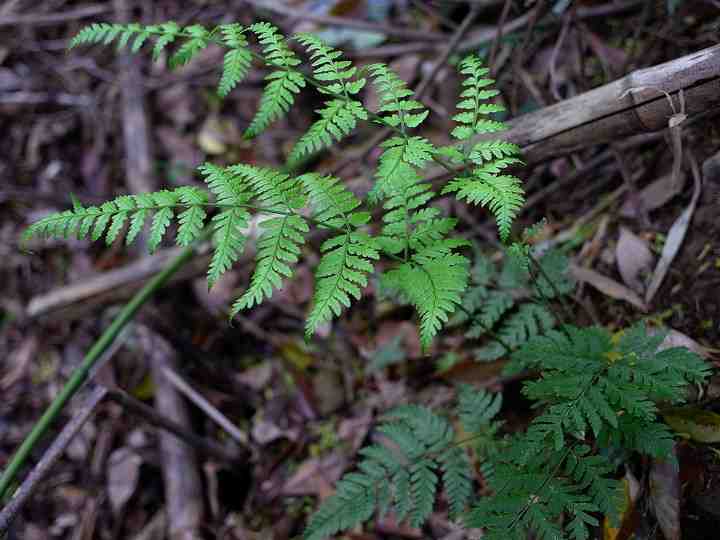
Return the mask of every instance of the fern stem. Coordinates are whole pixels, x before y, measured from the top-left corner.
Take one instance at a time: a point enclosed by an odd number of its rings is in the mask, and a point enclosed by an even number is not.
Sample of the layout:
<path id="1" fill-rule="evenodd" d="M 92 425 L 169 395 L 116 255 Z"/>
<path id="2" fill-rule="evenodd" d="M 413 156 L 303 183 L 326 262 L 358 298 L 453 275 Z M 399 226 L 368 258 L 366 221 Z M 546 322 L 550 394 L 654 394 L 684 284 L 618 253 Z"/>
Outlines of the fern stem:
<path id="1" fill-rule="evenodd" d="M 0 477 L 0 500 L 3 500 L 17 474 L 26 462 L 40 440 L 61 413 L 67 403 L 78 391 L 86 381 L 92 368 L 102 355 L 110 346 L 122 330 L 133 318 L 138 311 L 158 289 L 162 287 L 181 267 L 191 259 L 195 252 L 194 248 L 187 247 L 164 269 L 144 285 L 123 308 L 86 354 L 80 366 L 75 370 L 58 395 L 42 415 L 13 456 Z"/>

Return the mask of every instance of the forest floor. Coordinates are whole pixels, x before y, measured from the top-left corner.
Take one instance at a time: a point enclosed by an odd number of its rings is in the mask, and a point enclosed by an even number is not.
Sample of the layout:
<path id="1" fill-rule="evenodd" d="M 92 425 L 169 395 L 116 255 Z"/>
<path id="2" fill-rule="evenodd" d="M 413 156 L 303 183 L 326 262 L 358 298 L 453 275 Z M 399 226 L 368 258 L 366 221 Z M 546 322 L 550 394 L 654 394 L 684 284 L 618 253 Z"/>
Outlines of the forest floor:
<path id="1" fill-rule="evenodd" d="M 124 301 L 175 253 L 168 243 L 150 257 L 142 247 L 73 240 L 19 242 L 23 229 L 44 215 L 72 207 L 71 194 L 86 204 L 98 204 L 117 195 L 201 183 L 194 169 L 205 161 L 282 166 L 294 141 L 311 124 L 319 97 L 306 91 L 288 116 L 251 142 L 241 136 L 258 106 L 264 73 L 259 66 L 223 101 L 214 94 L 223 52 L 211 47 L 189 64 L 173 72 L 143 53 L 132 57 L 101 47 L 66 50 L 69 39 L 86 23 L 106 20 L 177 21 L 183 24 L 271 20 L 287 34 L 310 30 L 339 45 L 358 63 L 386 62 L 414 89 L 432 73 L 424 99 L 432 111 L 425 135 L 439 145 L 448 143 L 460 77 L 450 63 L 434 68 L 445 52 L 454 63 L 459 52 L 477 52 L 488 61 L 512 119 L 572 98 L 627 75 L 717 45 L 720 11 L 715 0 L 520 2 L 487 0 L 450 52 L 446 48 L 470 13 L 466 2 L 422 0 L 293 0 L 288 9 L 280 2 L 213 1 L 97 2 L 11 0 L 0 6 L 0 428 L 0 471 Z M 505 392 L 503 415 L 508 430 L 525 427 L 532 414 L 515 381 L 502 377 L 504 358 L 483 364 L 473 358 L 479 344 L 455 329 L 443 334 L 423 353 L 411 309 L 390 305 L 371 283 L 362 301 L 306 342 L 303 325 L 310 303 L 319 241 L 310 243 L 291 281 L 269 301 L 228 323 L 228 307 L 246 287 L 253 267 L 249 258 L 238 264 L 208 293 L 205 275 L 207 258 L 193 262 L 143 308 L 93 377 L 116 393 L 101 402 L 13 522 L 10 539 L 160 539 L 167 525 L 177 538 L 284 539 L 300 535 L 309 514 L 355 460 L 358 449 L 371 438 L 374 419 L 401 402 L 443 405 L 458 381 Z M 672 329 L 675 342 L 688 345 L 715 363 L 720 357 L 720 132 L 715 107 L 689 117 L 674 134 L 669 130 L 643 131 L 534 161 L 517 170 L 532 203 L 523 211 L 516 229 L 546 219 L 538 241 L 556 245 L 573 260 L 579 284 L 568 301 L 576 325 L 598 324 L 615 331 L 640 321 Z M 642 495 L 635 500 L 621 531 L 598 530 L 600 539 L 663 538 L 663 530 L 681 530 L 686 538 L 715 538 L 720 516 L 720 464 L 713 448 L 691 441 L 677 442 L 680 474 L 666 480 L 681 511 L 659 524 Z M 342 146 L 318 156 L 314 169 L 337 174 L 357 193 L 367 193 L 379 152 L 366 146 L 378 127 L 361 126 Z M 481 209 L 458 204 L 449 209 L 460 221 L 460 230 L 497 264 L 501 257 L 493 220 Z M 221 451 L 176 443 L 138 404 L 151 405 L 166 394 L 188 412 L 174 417 L 187 432 L 221 447 Z M 456 532 L 441 508 L 423 530 L 385 520 L 352 535 L 357 538 L 448 538 Z M 646 299 L 648 283 L 673 236 L 667 234 L 685 211 L 692 217 L 657 293 Z M 39 461 L 54 436 L 88 401 L 83 391 L 32 454 L 31 465 Z M 647 462 L 627 465 L 626 482 L 647 485 Z M 714 379 L 703 390 L 705 410 L 719 409 L 720 387 Z M 181 382 L 158 383 L 160 368 L 176 374 L 191 387 L 189 397 Z M 220 426 L 201 399 L 233 426 Z M 673 150 L 673 136 L 680 138 L 683 148 Z M 674 160 L 680 161 L 680 175 L 673 176 Z"/>

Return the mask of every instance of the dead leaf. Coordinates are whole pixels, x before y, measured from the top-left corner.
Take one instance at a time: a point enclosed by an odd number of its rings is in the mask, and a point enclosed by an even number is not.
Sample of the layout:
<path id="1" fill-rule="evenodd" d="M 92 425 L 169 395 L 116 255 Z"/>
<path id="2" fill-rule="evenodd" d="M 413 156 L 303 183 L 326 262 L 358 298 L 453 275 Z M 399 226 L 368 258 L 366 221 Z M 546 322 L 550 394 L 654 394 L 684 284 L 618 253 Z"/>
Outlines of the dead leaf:
<path id="1" fill-rule="evenodd" d="M 648 185 L 635 195 L 635 199 L 629 197 L 623 204 L 620 210 L 620 215 L 624 217 L 633 218 L 638 218 L 636 203 L 646 212 L 660 208 L 680 192 L 677 185 L 684 183 L 683 179 L 677 184 L 672 173 L 663 176 Z M 680 174 L 683 174 L 681 170 Z"/>
<path id="2" fill-rule="evenodd" d="M 645 241 L 633 233 L 625 227 L 621 227 L 619 237 L 616 248 L 616 256 L 617 266 L 624 283 L 637 293 L 643 294 L 645 287 L 643 275 L 648 276 L 651 270 L 653 261 L 652 252 Z"/>
<path id="3" fill-rule="evenodd" d="M 684 347 L 704 358 L 709 360 L 710 354 L 708 350 L 697 342 L 683 333 L 673 329 L 670 329 L 662 343 L 661 343 L 658 350 L 663 350 L 675 347 Z"/>
<path id="4" fill-rule="evenodd" d="M 142 458 L 133 450 L 127 447 L 121 447 L 112 452 L 108 458 L 107 473 L 107 488 L 109 501 L 114 514 L 119 514 L 125 505 L 135 492 L 138 484 L 140 467 L 142 463 Z"/>
<path id="5" fill-rule="evenodd" d="M 607 296 L 630 303 L 642 311 L 647 312 L 648 308 L 641 298 L 634 291 L 612 279 L 605 276 L 591 269 L 580 267 L 574 264 L 570 264 L 570 273 L 574 279 L 587 283 L 595 288 Z"/>
<path id="6" fill-rule="evenodd" d="M 296 471 L 280 490 L 283 496 L 297 496 L 316 495 L 322 499 L 330 495 L 333 491 L 333 485 L 339 480 L 347 465 L 347 460 L 338 452 L 334 452 L 326 456 L 306 460 Z"/>
<path id="7" fill-rule="evenodd" d="M 695 175 L 694 182 L 694 189 L 692 198 L 690 204 L 684 209 L 682 213 L 673 224 L 668 233 L 662 253 L 654 272 L 645 296 L 645 302 L 649 304 L 652 300 L 663 281 L 685 238 L 688 227 L 692 219 L 701 191 L 701 185 L 699 177 Z"/>
<path id="8" fill-rule="evenodd" d="M 680 523 L 680 494 L 679 465 L 676 459 L 669 460 L 655 460 L 652 465 L 649 477 L 649 496 L 652 509 L 664 536 L 665 540 L 680 540 L 681 536 Z M 676 445 L 673 445 L 673 456 L 676 456 Z"/>
<path id="9" fill-rule="evenodd" d="M 13 351 L 7 360 L 7 365 L 8 370 L 0 379 L 0 390 L 6 391 L 17 382 L 24 377 L 32 359 L 36 356 L 38 345 L 37 339 L 34 335 L 30 335 L 22 341 L 18 348 Z"/>

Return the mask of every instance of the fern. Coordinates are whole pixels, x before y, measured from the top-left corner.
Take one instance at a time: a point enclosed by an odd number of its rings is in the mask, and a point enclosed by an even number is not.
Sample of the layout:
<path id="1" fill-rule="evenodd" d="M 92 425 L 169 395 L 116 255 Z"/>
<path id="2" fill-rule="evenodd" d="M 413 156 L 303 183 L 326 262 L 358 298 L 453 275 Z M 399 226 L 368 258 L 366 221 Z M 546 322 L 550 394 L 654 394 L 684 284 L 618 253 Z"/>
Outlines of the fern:
<path id="1" fill-rule="evenodd" d="M 467 261 L 465 257 L 447 252 L 439 252 L 428 257 L 422 253 L 416 256 L 414 260 L 387 272 L 384 277 L 386 284 L 400 291 L 407 296 L 420 314 L 420 335 L 422 347 L 427 348 L 450 315 L 461 302 L 461 294 L 466 287 L 468 278 Z"/>
<path id="2" fill-rule="evenodd" d="M 274 288 L 280 287 L 283 277 L 292 277 L 292 270 L 290 266 L 299 260 L 300 247 L 304 241 L 304 234 L 308 232 L 309 228 L 304 218 L 293 212 L 305 205 L 306 196 L 302 193 L 300 182 L 296 179 L 269 169 L 263 169 L 237 164 L 230 169 L 247 182 L 264 208 L 284 215 L 263 221 L 261 225 L 264 231 L 257 243 L 257 263 L 250 287 L 242 297 L 238 299 L 231 309 L 231 315 L 260 303 L 271 296 Z"/>
<path id="3" fill-rule="evenodd" d="M 240 24 L 234 23 L 219 26 L 223 42 L 230 50 L 224 54 L 222 74 L 218 88 L 218 96 L 225 97 L 244 79 L 248 72 L 252 61 L 252 55 L 248 47 L 248 42 L 245 36 L 246 31 Z"/>
<path id="4" fill-rule="evenodd" d="M 314 219 L 340 231 L 338 235 L 324 242 L 321 248 L 323 255 L 316 271 L 316 287 L 313 299 L 313 305 L 306 323 L 306 333 L 308 337 L 323 323 L 340 314 L 343 307 L 349 307 L 351 302 L 350 297 L 361 298 L 361 288 L 367 286 L 367 275 L 373 272 L 373 266 L 371 261 L 379 259 L 379 247 L 376 240 L 358 229 L 369 220 L 369 213 L 355 211 L 361 202 L 335 178 L 311 173 L 300 178 L 309 193 L 313 206 Z"/>
<path id="5" fill-rule="evenodd" d="M 367 69 L 373 78 L 373 82 L 378 91 L 380 105 L 378 111 L 383 122 L 392 127 L 398 128 L 404 133 L 406 129 L 418 127 L 430 113 L 418 100 L 408 99 L 414 93 L 407 88 L 405 82 L 384 64 L 371 64 Z"/>
<path id="6" fill-rule="evenodd" d="M 335 494 L 324 501 L 319 510 L 311 517 L 304 535 L 305 540 L 319 540 L 368 521 L 376 512 L 380 518 L 392 510 L 397 520 L 407 519 L 411 526 L 420 527 L 429 516 L 443 485 L 452 517 L 459 518 L 466 508 L 472 495 L 473 471 L 466 450 L 454 442 L 455 435 L 448 420 L 421 406 L 407 405 L 395 409 L 386 414 L 377 430 L 389 444 L 373 444 L 360 450 L 361 460 L 357 465 L 357 470 L 347 474 L 338 482 Z M 465 415 L 467 403 L 472 400 L 481 407 L 476 413 L 484 419 L 472 425 L 483 430 L 499 411 L 499 399 L 481 402 L 486 394 L 467 387 L 460 389 L 463 402 L 458 407 Z"/>
<path id="7" fill-rule="evenodd" d="M 365 79 L 352 80 L 357 70 L 349 60 L 338 60 L 342 53 L 329 47 L 312 34 L 299 34 L 295 38 L 305 46 L 310 54 L 315 78 L 323 84 L 317 88 L 320 92 L 333 94 L 341 97 L 327 101 L 322 109 L 317 111 L 321 118 L 301 137 L 291 152 L 288 159 L 291 163 L 296 162 L 305 155 L 332 145 L 333 139 L 339 141 L 356 127 L 357 120 L 367 120 L 367 112 L 359 101 L 349 97 L 358 93 L 365 85 Z"/>
<path id="8" fill-rule="evenodd" d="M 650 336 L 641 324 L 628 330 L 615 346 L 609 334 L 603 329 L 566 327 L 564 333 L 554 331 L 543 337 L 536 337 L 514 354 L 511 371 L 523 368 L 543 369 L 542 379 L 525 383 L 524 394 L 546 408 L 533 422 L 526 433 L 517 437 L 508 452 L 496 455 L 496 475 L 492 481 L 497 493 L 493 499 L 479 501 L 467 520 L 468 526 L 485 526 L 489 538 L 521 537 L 524 530 L 533 530 L 540 537 L 559 537 L 563 532 L 557 523 L 562 512 L 570 516 L 564 531 L 573 539 L 589 538 L 588 527 L 598 525 L 591 513 L 600 512 L 612 516 L 618 507 L 619 483 L 609 477 L 613 469 L 604 457 L 590 453 L 590 447 L 582 442 L 591 433 L 602 446 L 616 446 L 665 459 L 671 455 L 672 439 L 668 428 L 656 420 L 657 402 L 677 403 L 683 401 L 687 383 L 698 383 L 710 372 L 701 359 L 686 349 L 679 348 L 656 351 L 664 336 Z"/>
<path id="9" fill-rule="evenodd" d="M 574 284 L 568 275 L 568 262 L 565 256 L 556 251 L 548 251 L 537 263 L 541 271 L 534 280 L 528 265 L 511 256 L 506 256 L 501 271 L 497 272 L 492 262 L 481 253 L 477 253 L 472 271 L 472 284 L 463 296 L 463 312 L 453 318 L 452 325 L 469 325 L 465 335 L 471 339 L 480 339 L 492 334 L 492 339 L 474 352 L 476 360 L 485 361 L 495 360 L 503 355 L 521 346 L 533 338 L 546 332 L 555 326 L 557 322 L 547 303 L 550 299 L 567 294 L 573 290 Z"/>
<path id="10" fill-rule="evenodd" d="M 211 288 L 217 281 L 238 259 L 242 253 L 245 243 L 245 238 L 242 234 L 242 230 L 248 226 L 249 213 L 244 207 L 251 196 L 246 184 L 230 170 L 207 163 L 200 167 L 200 172 L 204 175 L 206 184 L 211 192 L 215 195 L 221 210 L 213 219 L 213 239 L 215 247 L 208 269 L 208 283 Z"/>
<path id="11" fill-rule="evenodd" d="M 267 64 L 278 69 L 266 76 L 267 84 L 263 92 L 258 110 L 245 133 L 245 138 L 253 138 L 262 132 L 273 122 L 286 114 L 294 102 L 296 96 L 305 85 L 305 80 L 302 74 L 292 68 L 302 63 L 289 48 L 286 40 L 272 24 L 262 22 L 253 24 L 249 28 L 257 37 L 260 43 L 264 47 L 263 51 Z"/>
<path id="12" fill-rule="evenodd" d="M 470 166 L 472 170 L 460 174 L 445 186 L 442 193 L 456 193 L 457 198 L 486 207 L 495 215 L 501 240 L 505 241 L 509 238 L 512 222 L 518 213 L 524 202 L 524 193 L 519 179 L 511 175 L 499 174 L 501 170 L 519 162 L 516 157 L 519 149 L 513 144 L 500 141 L 482 141 L 471 148 L 467 145 L 464 153 L 454 149 L 445 150 L 445 155 L 457 161 L 461 161 Z M 483 102 L 498 95 L 497 90 L 487 88 L 495 82 L 486 76 L 489 70 L 483 67 L 480 60 L 474 56 L 469 56 L 460 63 L 460 72 L 466 76 L 463 84 L 464 90 L 460 93 L 461 100 L 456 107 L 462 111 L 453 117 L 458 124 L 452 132 L 453 137 L 461 141 L 469 142 L 472 136 L 494 133 L 506 128 L 502 122 L 485 118 L 491 114 L 501 112 L 505 109 L 501 105 Z"/>

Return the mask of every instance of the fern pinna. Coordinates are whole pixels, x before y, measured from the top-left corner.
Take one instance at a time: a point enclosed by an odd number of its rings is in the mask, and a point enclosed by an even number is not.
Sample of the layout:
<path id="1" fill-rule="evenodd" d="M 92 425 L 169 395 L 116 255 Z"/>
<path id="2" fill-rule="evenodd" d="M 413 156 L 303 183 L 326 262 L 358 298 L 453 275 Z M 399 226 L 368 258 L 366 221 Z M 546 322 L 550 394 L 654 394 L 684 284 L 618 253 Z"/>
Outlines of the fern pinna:
<path id="1" fill-rule="evenodd" d="M 382 63 L 363 68 L 379 94 L 379 109 L 374 112 L 367 111 L 358 97 L 367 79 L 337 51 L 310 34 L 298 34 L 293 41 L 305 49 L 311 62 L 312 76 L 300 71 L 301 59 L 277 28 L 261 21 L 246 27 L 232 22 L 209 29 L 196 25 L 184 27 L 171 23 L 147 26 L 98 23 L 82 29 L 70 44 L 113 43 L 136 52 L 151 41 L 154 58 L 160 57 L 171 45 L 179 44 L 169 56 L 171 67 L 185 64 L 210 44 L 226 48 L 218 92 L 223 97 L 242 81 L 254 59 L 262 60 L 270 69 L 257 112 L 244 133 L 253 138 L 289 111 L 301 89 L 309 84 L 328 97 L 315 123 L 299 139 L 289 155 L 291 164 L 351 134 L 358 121 L 370 119 L 390 128 L 395 134 L 383 144 L 375 184 L 368 201 L 383 206 L 382 227 L 376 232 L 370 212 L 360 208 L 364 202 L 347 190 L 339 179 L 309 173 L 298 177 L 268 168 L 240 164 L 222 167 L 208 163 L 198 168 L 207 189 L 189 186 L 142 195 L 122 196 L 96 207 L 76 203 L 73 209 L 44 218 L 30 227 L 26 235 L 89 237 L 113 242 L 129 223 L 126 238 L 128 244 L 137 238 L 146 221 L 150 221 L 149 249 L 154 250 L 177 224 L 177 244 L 186 245 L 194 241 L 209 222 L 214 248 L 208 271 L 210 287 L 238 260 L 245 246 L 244 231 L 253 212 L 265 215 L 257 245 L 256 266 L 248 290 L 231 306 L 230 315 L 263 302 L 292 275 L 292 267 L 301 257 L 305 237 L 313 225 L 331 231 L 332 236 L 322 244 L 315 293 L 306 326 L 308 336 L 359 298 L 382 254 L 398 263 L 380 275 L 383 282 L 405 296 L 419 312 L 422 346 L 427 347 L 460 303 L 468 282 L 469 259 L 461 252 L 468 242 L 452 236 L 456 221 L 430 205 L 437 194 L 420 176 L 427 165 L 454 153 L 436 147 L 428 140 L 410 132 L 421 125 L 429 113 L 398 76 Z M 498 93 L 484 88 L 493 81 L 480 78 L 479 60 L 471 57 L 460 65 L 466 81 L 459 108 L 472 110 L 457 115 L 459 138 L 466 143 L 472 134 L 497 131 L 500 123 L 481 117 L 502 108 L 483 102 Z M 511 163 L 517 148 L 499 141 L 479 143 L 467 152 L 459 150 L 464 166 L 474 166 L 489 155 L 503 157 L 489 161 L 486 170 L 498 171 Z M 467 200 L 487 205 L 497 217 L 501 236 L 506 239 L 515 207 L 516 188 L 503 192 L 506 178 L 496 174 L 501 197 Z M 461 174 L 449 183 L 447 189 L 463 194 L 458 185 L 478 183 L 479 173 L 472 176 Z M 483 181 L 493 183 L 494 172 L 484 172 Z M 258 51 L 251 50 L 249 37 L 257 39 Z"/>

